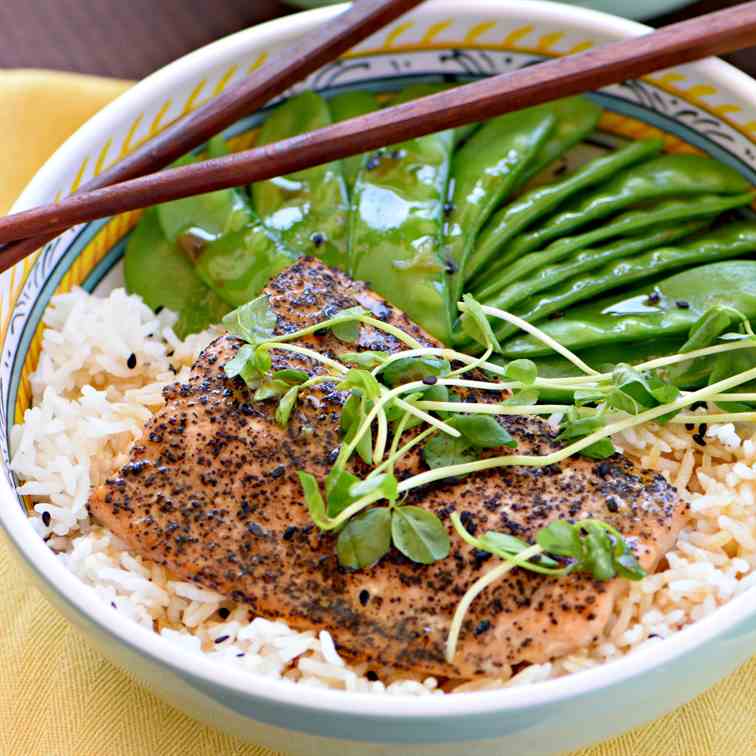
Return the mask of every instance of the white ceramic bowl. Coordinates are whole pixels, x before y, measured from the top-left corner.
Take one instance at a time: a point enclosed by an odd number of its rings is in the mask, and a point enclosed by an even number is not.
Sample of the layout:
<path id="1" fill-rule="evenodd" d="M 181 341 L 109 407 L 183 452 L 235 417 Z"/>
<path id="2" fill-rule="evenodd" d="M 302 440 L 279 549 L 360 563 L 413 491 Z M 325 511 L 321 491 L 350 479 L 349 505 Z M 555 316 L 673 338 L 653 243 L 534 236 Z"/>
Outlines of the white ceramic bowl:
<path id="1" fill-rule="evenodd" d="M 7 469 L 7 432 L 28 402 L 28 375 L 33 366 L 38 322 L 50 295 L 78 283 L 92 289 L 114 265 L 133 215 L 69 231 L 46 248 L 32 265 L 30 261 L 0 277 L 3 352 L 0 364 L 0 443 L 7 472 L 0 480 L 0 518 L 23 565 L 44 594 L 107 656 L 176 707 L 227 732 L 291 753 L 336 752 L 343 754 L 549 753 L 575 748 L 616 734 L 659 716 L 693 697 L 744 662 L 756 649 L 756 589 L 751 589 L 706 619 L 654 647 L 591 671 L 527 687 L 430 699 L 401 699 L 306 688 L 262 678 L 187 653 L 113 612 L 65 570 L 28 524 Z M 355 55 L 312 76 L 307 86 L 333 88 L 357 83 L 383 85 L 400 77 L 450 74 L 483 75 L 518 67 L 539 58 L 563 54 L 595 44 L 645 32 L 644 26 L 595 12 L 544 2 L 429 0 L 411 14 L 359 46 Z M 330 8 L 290 17 L 236 34 L 191 54 L 149 77 L 101 112 L 65 143 L 30 183 L 13 210 L 29 208 L 63 194 L 183 110 L 189 110 L 258 64 L 267 50 L 287 43 L 328 21 L 340 9 Z M 658 127 L 666 132 L 670 149 L 685 149 L 684 141 L 736 166 L 753 180 L 756 91 L 752 80 L 720 61 L 709 60 L 604 90 L 602 102 L 614 112 L 603 125 L 614 130 L 641 134 Z"/>

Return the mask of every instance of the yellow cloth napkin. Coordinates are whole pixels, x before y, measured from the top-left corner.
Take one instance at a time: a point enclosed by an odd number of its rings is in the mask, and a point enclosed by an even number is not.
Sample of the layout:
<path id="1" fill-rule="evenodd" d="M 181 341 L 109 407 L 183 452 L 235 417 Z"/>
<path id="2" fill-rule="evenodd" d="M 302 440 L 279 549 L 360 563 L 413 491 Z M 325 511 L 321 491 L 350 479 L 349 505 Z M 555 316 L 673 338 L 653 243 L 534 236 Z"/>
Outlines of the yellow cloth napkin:
<path id="1" fill-rule="evenodd" d="M 19 575 L 4 538 L 0 542 L 0 752 L 4 756 L 222 756 L 271 756 L 267 749 L 246 744 L 197 723 L 159 700 L 101 657 Z M 51 72 L 15 71 L 0 73 L 0 212 L 5 212 L 40 165 L 76 127 L 127 87 L 127 83 Z M 753 756 L 756 727 L 756 658 L 735 674 L 684 707 L 654 723 L 609 742 L 580 752 L 581 756 Z"/>

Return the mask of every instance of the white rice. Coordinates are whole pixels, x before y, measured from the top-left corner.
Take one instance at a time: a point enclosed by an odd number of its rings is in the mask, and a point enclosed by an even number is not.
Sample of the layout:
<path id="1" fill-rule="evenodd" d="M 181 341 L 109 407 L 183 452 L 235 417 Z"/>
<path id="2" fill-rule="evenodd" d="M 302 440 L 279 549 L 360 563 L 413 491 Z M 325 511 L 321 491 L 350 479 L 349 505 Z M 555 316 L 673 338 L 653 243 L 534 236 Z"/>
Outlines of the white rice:
<path id="1" fill-rule="evenodd" d="M 128 450 L 152 412 L 162 404 L 162 386 L 184 377 L 202 348 L 219 333 L 215 328 L 180 341 L 171 329 L 176 317 L 165 310 L 156 316 L 139 298 L 116 289 L 105 299 L 77 290 L 54 298 L 47 310 L 38 370 L 32 375 L 33 407 L 12 431 L 12 468 L 21 482 L 18 491 L 34 501 L 33 527 L 84 585 L 121 614 L 194 653 L 204 654 L 223 664 L 234 664 L 255 674 L 287 679 L 299 684 L 389 695 L 444 695 L 436 678 L 412 679 L 405 673 L 386 669 L 368 671 L 367 664 L 349 665 L 339 656 L 329 632 L 297 632 L 283 623 L 252 616 L 248 608 L 195 584 L 175 579 L 164 568 L 129 553 L 115 535 L 89 521 L 85 504 L 90 490 L 126 461 Z M 753 425 L 727 424 L 708 427 L 705 447 L 696 445 L 683 425 L 649 425 L 627 431 L 615 440 L 618 446 L 644 466 L 663 472 L 691 505 L 690 517 L 661 571 L 627 587 L 603 636 L 583 652 L 497 678 L 444 684 L 448 693 L 534 683 L 590 668 L 661 640 L 714 611 L 735 595 L 756 586 L 756 430 Z M 127 367 L 133 353 L 137 366 Z"/>

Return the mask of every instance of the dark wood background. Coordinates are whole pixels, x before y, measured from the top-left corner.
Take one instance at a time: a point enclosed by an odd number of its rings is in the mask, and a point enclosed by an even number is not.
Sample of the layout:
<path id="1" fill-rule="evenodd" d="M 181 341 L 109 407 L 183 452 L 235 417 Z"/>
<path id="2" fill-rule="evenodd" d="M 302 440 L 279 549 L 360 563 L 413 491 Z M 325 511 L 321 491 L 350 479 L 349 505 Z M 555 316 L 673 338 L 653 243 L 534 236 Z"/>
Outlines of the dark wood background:
<path id="1" fill-rule="evenodd" d="M 28 67 L 61 69 L 126 78 L 140 78 L 187 52 L 218 38 L 247 27 L 293 11 L 278 0 L 0 0 L 0 68 Z M 740 4 L 734 0 L 701 0 L 676 13 L 649 20 L 652 25 L 660 25 L 706 12 Z M 756 76 L 756 50 L 750 50 L 728 57 L 737 66 Z"/>

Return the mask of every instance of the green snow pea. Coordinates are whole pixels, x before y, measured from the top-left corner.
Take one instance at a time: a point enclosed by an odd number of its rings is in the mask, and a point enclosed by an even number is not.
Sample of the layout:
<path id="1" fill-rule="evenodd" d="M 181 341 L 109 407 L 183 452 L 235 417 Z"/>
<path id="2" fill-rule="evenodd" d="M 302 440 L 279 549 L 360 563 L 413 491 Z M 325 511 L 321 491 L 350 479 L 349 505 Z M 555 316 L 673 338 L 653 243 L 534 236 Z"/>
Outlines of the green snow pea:
<path id="1" fill-rule="evenodd" d="M 251 186 L 254 209 L 264 224 L 281 235 L 282 243 L 293 252 L 317 256 L 328 264 L 346 269 L 349 206 L 346 187 L 339 161 L 302 170 L 283 177 L 256 183 Z M 327 103 L 320 95 L 309 91 L 292 98 L 274 110 L 261 128 L 258 144 L 266 144 L 329 125 L 331 118 Z"/>
<path id="2" fill-rule="evenodd" d="M 524 170 L 519 188 L 595 130 L 603 109 L 591 99 L 581 96 L 575 96 L 554 101 L 540 107 L 547 108 L 554 116 L 556 120 L 555 127 L 539 150 L 535 160 Z"/>
<path id="3" fill-rule="evenodd" d="M 164 235 L 169 241 L 178 240 L 191 256 L 195 249 L 229 231 L 237 230 L 251 220 L 251 210 L 245 196 L 238 189 L 226 189 L 164 203 L 157 206 L 157 217 Z M 179 159 L 173 166 L 183 166 L 198 162 L 200 158 L 190 155 Z M 211 147 L 215 155 L 219 148 L 219 143 L 216 139 Z"/>
<path id="4" fill-rule="evenodd" d="M 278 236 L 258 220 L 240 229 L 224 235 L 204 248 L 196 262 L 196 271 L 200 278 L 223 300 L 234 308 L 246 303 L 257 296 L 270 279 L 296 260 L 298 255 L 285 248 Z"/>
<path id="5" fill-rule="evenodd" d="M 443 257 L 451 272 L 450 291 L 452 302 L 456 302 L 463 286 L 465 259 L 472 247 L 479 230 L 496 207 L 519 183 L 528 165 L 532 163 L 555 125 L 556 118 L 546 106 L 540 106 L 492 119 L 481 126 L 454 155 L 450 188 L 450 195 L 444 232 L 444 244 Z"/>
<path id="6" fill-rule="evenodd" d="M 701 222 L 691 221 L 691 223 L 660 227 L 652 233 L 623 239 L 595 252 L 601 257 L 604 264 L 596 269 L 564 279 L 553 287 L 535 292 L 532 296 L 519 300 L 519 306 L 512 308 L 514 313 L 534 324 L 552 314 L 565 312 L 570 306 L 617 287 L 642 279 L 659 271 L 696 263 L 702 255 L 697 244 L 702 237 L 696 237 L 689 243 L 694 248 L 668 246 L 673 242 L 688 236 L 707 225 Z M 505 340 L 518 332 L 517 327 L 507 323 L 501 323 L 494 329 L 498 339 Z M 715 259 L 734 256 L 721 243 L 703 247 Z M 498 307 L 500 300 L 496 297 L 484 303 Z M 501 295 L 503 300 L 507 293 L 506 289 Z M 710 259 L 704 256 L 703 262 Z"/>
<path id="7" fill-rule="evenodd" d="M 666 154 L 632 167 L 616 176 L 606 184 L 574 202 L 573 206 L 554 216 L 537 229 L 513 240 L 506 253 L 508 259 L 516 259 L 530 251 L 543 248 L 544 244 L 581 226 L 601 219 L 618 211 L 656 199 L 707 194 L 739 194 L 749 191 L 750 184 L 732 168 L 708 157 L 689 154 Z"/>
<path id="8" fill-rule="evenodd" d="M 615 294 L 573 309 L 562 318 L 539 325 L 542 330 L 570 349 L 583 349 L 588 347 L 621 342 L 641 342 L 662 336 L 685 335 L 707 309 L 717 304 L 725 304 L 738 310 L 750 319 L 756 318 L 756 260 L 732 260 L 693 267 L 668 278 L 658 279 L 628 293 Z M 719 236 L 721 247 L 745 254 L 756 249 L 756 227 L 752 224 L 733 224 L 706 235 L 709 244 L 701 245 L 701 240 L 687 247 L 717 247 L 714 236 Z M 513 339 L 503 345 L 503 352 L 510 357 L 528 357 L 549 354 L 550 350 L 530 336 Z"/>
<path id="9" fill-rule="evenodd" d="M 148 306 L 154 309 L 165 307 L 179 314 L 179 319 L 174 328 L 177 334 L 182 338 L 190 333 L 204 329 L 209 325 L 219 321 L 231 309 L 205 285 L 196 272 L 191 261 L 175 242 L 165 237 L 158 219 L 158 208 L 154 207 L 146 210 L 142 218 L 129 239 L 124 258 L 124 273 L 127 290 L 140 295 Z"/>
<path id="10" fill-rule="evenodd" d="M 732 196 L 706 195 L 696 198 L 667 200 L 649 208 L 631 210 L 583 234 L 556 240 L 542 251 L 531 252 L 508 264 L 509 255 L 505 253 L 487 272 L 487 283 L 481 290 L 473 292 L 478 300 L 486 300 L 518 281 L 529 278 L 539 269 L 549 264 L 563 260 L 588 249 L 597 242 L 619 236 L 636 235 L 642 230 L 696 218 L 715 216 L 722 212 L 749 204 L 754 197 L 750 192 Z"/>
<path id="11" fill-rule="evenodd" d="M 336 95 L 328 102 L 332 119 L 334 123 L 346 120 L 376 111 L 380 106 L 374 94 L 363 90 L 353 90 Z M 344 179 L 348 190 L 351 196 L 355 182 L 365 155 L 355 155 L 341 160 Z"/>
<path id="12" fill-rule="evenodd" d="M 453 131 L 445 131 L 408 141 L 372 154 L 366 159 L 355 186 L 351 218 L 350 253 L 350 272 L 354 277 L 368 282 L 372 289 L 385 296 L 412 319 L 442 341 L 448 342 L 450 335 L 449 301 L 446 287 L 448 276 L 440 251 L 443 215 L 453 144 Z"/>
<path id="13" fill-rule="evenodd" d="M 693 221 L 672 226 L 666 225 L 650 229 L 646 234 L 620 238 L 602 247 L 584 249 L 559 263 L 544 266 L 534 271 L 528 276 L 515 281 L 490 299 L 482 300 L 485 304 L 508 310 L 544 290 L 550 290 L 566 281 L 573 280 L 576 276 L 602 267 L 610 261 L 628 257 L 650 249 L 654 249 L 701 230 L 707 223 Z"/>
<path id="14" fill-rule="evenodd" d="M 485 266 L 493 259 L 498 267 L 502 267 L 499 253 L 509 241 L 539 218 L 554 210 L 561 203 L 578 192 L 604 182 L 623 169 L 657 154 L 662 146 L 661 140 L 634 141 L 617 151 L 593 160 L 559 181 L 534 188 L 497 212 L 484 227 L 465 266 L 465 281 L 473 281 L 477 272 L 489 279 L 489 269 Z"/>

